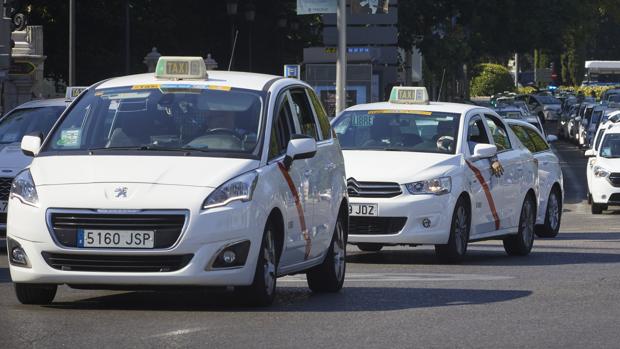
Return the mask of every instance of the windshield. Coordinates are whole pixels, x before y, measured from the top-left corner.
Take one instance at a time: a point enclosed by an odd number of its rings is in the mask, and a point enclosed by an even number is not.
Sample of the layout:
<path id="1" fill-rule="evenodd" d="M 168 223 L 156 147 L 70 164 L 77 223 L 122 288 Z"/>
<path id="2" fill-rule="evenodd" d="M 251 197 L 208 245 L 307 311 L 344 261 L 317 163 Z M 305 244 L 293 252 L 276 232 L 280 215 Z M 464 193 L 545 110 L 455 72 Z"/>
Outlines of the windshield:
<path id="1" fill-rule="evenodd" d="M 591 125 L 598 125 L 599 122 L 603 113 L 603 111 L 594 111 L 591 118 Z"/>
<path id="2" fill-rule="evenodd" d="M 600 152 L 600 157 L 611 158 L 620 158 L 620 134 L 613 133 L 611 134 L 606 134 L 601 145 Z"/>
<path id="3" fill-rule="evenodd" d="M 336 120 L 333 127 L 338 137 L 343 150 L 371 150 L 404 151 L 455 154 L 460 115 L 451 113 L 416 111 L 377 111 L 352 111 L 346 112 Z"/>
<path id="4" fill-rule="evenodd" d="M 550 96 L 538 96 L 538 100 L 543 104 L 559 104 L 561 103 L 560 100 Z"/>
<path id="5" fill-rule="evenodd" d="M 7 144 L 20 142 L 24 135 L 36 132 L 41 132 L 45 137 L 65 108 L 61 106 L 50 106 L 44 107 L 17 109 L 3 118 L 0 122 L 0 144 Z"/>
<path id="6" fill-rule="evenodd" d="M 151 150 L 166 151 L 180 151 L 222 156 L 233 154 L 255 158 L 261 117 L 262 97 L 258 92 L 226 88 L 211 88 L 201 85 L 177 84 L 175 85 L 143 85 L 90 91 L 78 101 L 54 131 L 46 145 L 45 151 L 73 152 L 118 150 L 147 151 Z"/>

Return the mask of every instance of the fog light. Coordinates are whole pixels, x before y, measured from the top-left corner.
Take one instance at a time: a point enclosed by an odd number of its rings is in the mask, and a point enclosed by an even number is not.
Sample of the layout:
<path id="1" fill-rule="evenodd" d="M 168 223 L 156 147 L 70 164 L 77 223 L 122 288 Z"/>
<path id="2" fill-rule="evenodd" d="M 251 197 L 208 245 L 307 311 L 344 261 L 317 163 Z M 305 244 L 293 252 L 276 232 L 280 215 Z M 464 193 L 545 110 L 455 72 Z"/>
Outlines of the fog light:
<path id="1" fill-rule="evenodd" d="M 607 196 L 606 195 L 602 195 L 601 197 L 603 200 L 607 198 Z"/>
<path id="2" fill-rule="evenodd" d="M 431 226 L 431 222 L 430 219 L 426 218 L 425 217 L 422 221 L 422 223 L 423 227 L 428 228 Z"/>
<path id="3" fill-rule="evenodd" d="M 18 242 L 8 237 L 7 242 L 7 248 L 9 252 L 10 250 L 9 257 L 9 261 L 11 265 L 19 266 L 24 267 L 30 267 L 29 260 L 25 251 Z"/>
<path id="4" fill-rule="evenodd" d="M 233 263 L 236 259 L 236 253 L 231 250 L 226 250 L 222 255 L 222 259 L 225 263 L 229 264 Z"/>

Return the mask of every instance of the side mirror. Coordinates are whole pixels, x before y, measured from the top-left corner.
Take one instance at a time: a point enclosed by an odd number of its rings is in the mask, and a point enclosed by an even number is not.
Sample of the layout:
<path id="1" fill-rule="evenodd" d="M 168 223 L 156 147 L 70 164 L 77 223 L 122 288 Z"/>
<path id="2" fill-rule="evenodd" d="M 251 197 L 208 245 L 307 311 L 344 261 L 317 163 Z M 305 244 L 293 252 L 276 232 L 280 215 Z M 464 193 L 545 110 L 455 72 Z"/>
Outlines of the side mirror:
<path id="1" fill-rule="evenodd" d="M 547 135 L 546 139 L 548 143 L 556 142 L 558 139 L 558 137 L 554 135 Z"/>
<path id="2" fill-rule="evenodd" d="M 41 136 L 37 135 L 29 134 L 31 135 L 26 135 L 22 138 L 21 145 L 22 152 L 27 156 L 33 157 L 39 154 L 41 144 Z"/>
<path id="3" fill-rule="evenodd" d="M 286 155 L 284 159 L 284 165 L 288 171 L 290 168 L 294 160 L 304 159 L 311 158 L 316 154 L 317 148 L 315 139 L 304 135 L 294 135 L 292 139 L 288 143 Z"/>
<path id="4" fill-rule="evenodd" d="M 472 160 L 475 161 L 481 159 L 490 158 L 496 155 L 497 153 L 497 148 L 495 145 L 487 144 L 476 144 L 473 151 Z"/>
<path id="5" fill-rule="evenodd" d="M 587 157 L 592 157 L 596 156 L 596 152 L 592 149 L 589 149 L 585 151 L 584 154 Z"/>

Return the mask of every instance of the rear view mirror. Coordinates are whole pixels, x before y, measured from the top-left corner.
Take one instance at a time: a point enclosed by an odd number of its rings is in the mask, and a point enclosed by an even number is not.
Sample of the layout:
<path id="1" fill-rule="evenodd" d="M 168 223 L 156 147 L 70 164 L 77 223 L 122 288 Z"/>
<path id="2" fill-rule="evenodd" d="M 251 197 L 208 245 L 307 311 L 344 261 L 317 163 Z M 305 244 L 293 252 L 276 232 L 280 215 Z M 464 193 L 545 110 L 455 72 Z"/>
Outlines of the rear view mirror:
<path id="1" fill-rule="evenodd" d="M 497 153 L 497 148 L 495 145 L 487 144 L 476 144 L 474 148 L 473 154 L 472 157 L 474 161 L 481 159 L 490 158 L 496 155 Z"/>
<path id="2" fill-rule="evenodd" d="M 284 160 L 284 164 L 287 169 L 289 169 L 293 162 L 295 160 L 311 158 L 315 155 L 317 150 L 316 143 L 315 139 L 307 136 L 301 135 L 293 135 L 294 138 L 289 141 L 285 158 Z"/>
<path id="3" fill-rule="evenodd" d="M 38 155 L 41 145 L 41 137 L 38 133 L 37 135 L 33 134 L 28 134 L 30 135 L 26 135 L 22 138 L 21 145 L 22 152 L 26 155 L 32 157 Z"/>

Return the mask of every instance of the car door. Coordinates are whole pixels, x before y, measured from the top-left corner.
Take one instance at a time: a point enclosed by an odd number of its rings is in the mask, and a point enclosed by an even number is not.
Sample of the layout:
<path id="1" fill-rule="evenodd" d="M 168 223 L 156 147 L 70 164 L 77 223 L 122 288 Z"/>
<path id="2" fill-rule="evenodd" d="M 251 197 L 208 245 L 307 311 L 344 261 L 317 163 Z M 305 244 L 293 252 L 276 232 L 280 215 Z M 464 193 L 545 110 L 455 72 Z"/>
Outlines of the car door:
<path id="1" fill-rule="evenodd" d="M 555 182 L 560 176 L 560 166 L 557 157 L 552 153 L 548 144 L 539 133 L 532 129 L 525 128 L 527 129 L 525 130 L 535 147 L 534 156 L 538 161 L 539 189 L 539 209 L 539 214 L 544 216 L 550 192 Z"/>
<path id="2" fill-rule="evenodd" d="M 274 195 L 278 195 L 282 202 L 284 207 L 283 213 L 286 232 L 282 255 L 279 264 L 282 268 L 300 263 L 308 259 L 311 248 L 311 244 L 309 223 L 312 219 L 312 208 L 307 197 L 308 185 L 305 174 L 308 169 L 306 161 L 302 160 L 295 160 L 287 171 L 283 164 L 283 160 L 286 153 L 288 142 L 301 131 L 294 115 L 289 92 L 285 91 L 278 96 L 270 129 L 268 159 L 265 177 L 276 179 L 272 181 Z"/>
<path id="3" fill-rule="evenodd" d="M 519 215 L 521 207 L 520 201 L 520 192 L 521 180 L 523 176 L 523 167 L 521 155 L 519 150 L 513 147 L 509 134 L 504 123 L 497 117 L 491 114 L 483 114 L 492 139 L 497 148 L 497 157 L 501 164 L 504 170 L 503 175 L 498 178 L 499 186 L 498 192 L 502 195 L 496 199 L 498 202 L 498 213 L 500 217 L 502 229 L 513 227 L 517 225 L 517 216 Z"/>
<path id="4" fill-rule="evenodd" d="M 466 139 L 464 154 L 469 171 L 465 171 L 470 188 L 470 192 L 472 203 L 472 217 L 471 224 L 470 239 L 474 239 L 478 236 L 495 231 L 500 229 L 501 222 L 497 210 L 498 204 L 497 200 L 501 200 L 501 187 L 497 178 L 492 175 L 491 167 L 491 163 L 489 159 L 481 159 L 475 160 L 471 158 L 476 144 L 492 144 L 482 116 L 475 114 L 467 120 L 464 139 Z"/>

